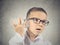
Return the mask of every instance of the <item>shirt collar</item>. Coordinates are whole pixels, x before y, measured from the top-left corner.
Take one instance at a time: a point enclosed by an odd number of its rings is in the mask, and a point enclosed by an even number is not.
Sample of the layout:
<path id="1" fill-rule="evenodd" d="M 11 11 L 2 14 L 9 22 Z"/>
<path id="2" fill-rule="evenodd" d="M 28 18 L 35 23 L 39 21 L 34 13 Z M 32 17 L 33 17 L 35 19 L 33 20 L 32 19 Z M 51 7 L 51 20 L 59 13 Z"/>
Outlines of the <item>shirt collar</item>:
<path id="1" fill-rule="evenodd" d="M 35 42 L 43 39 L 41 34 L 37 36 L 34 41 Z M 26 32 L 26 36 L 28 39 L 28 40 L 32 42 L 29 37 L 27 31 Z"/>

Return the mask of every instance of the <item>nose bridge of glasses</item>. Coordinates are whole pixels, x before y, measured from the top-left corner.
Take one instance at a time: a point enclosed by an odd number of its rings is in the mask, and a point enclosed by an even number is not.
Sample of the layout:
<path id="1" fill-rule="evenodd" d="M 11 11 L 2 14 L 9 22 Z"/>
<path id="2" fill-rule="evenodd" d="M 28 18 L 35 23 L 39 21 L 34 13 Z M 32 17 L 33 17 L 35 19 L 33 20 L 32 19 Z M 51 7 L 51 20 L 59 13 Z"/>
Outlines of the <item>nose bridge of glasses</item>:
<path id="1" fill-rule="evenodd" d="M 40 20 L 38 19 L 37 23 L 40 23 Z"/>
<path id="2" fill-rule="evenodd" d="M 43 27 L 43 22 L 42 24 L 41 19 L 38 24 L 40 27 Z"/>
<path id="3" fill-rule="evenodd" d="M 42 22 L 44 21 L 39 19 L 39 23 L 44 23 Z"/>

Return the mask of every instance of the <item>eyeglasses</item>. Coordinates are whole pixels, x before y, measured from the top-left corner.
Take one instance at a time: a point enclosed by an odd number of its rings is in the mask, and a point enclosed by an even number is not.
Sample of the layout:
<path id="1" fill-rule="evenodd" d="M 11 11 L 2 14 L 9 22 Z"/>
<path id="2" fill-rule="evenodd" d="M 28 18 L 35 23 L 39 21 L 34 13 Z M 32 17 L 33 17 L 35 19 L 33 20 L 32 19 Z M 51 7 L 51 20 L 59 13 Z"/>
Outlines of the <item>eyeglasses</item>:
<path id="1" fill-rule="evenodd" d="M 42 22 L 43 25 L 48 25 L 49 23 L 49 21 L 47 20 L 41 20 L 37 18 L 30 18 L 26 20 L 33 20 L 34 23 L 40 24 Z"/>

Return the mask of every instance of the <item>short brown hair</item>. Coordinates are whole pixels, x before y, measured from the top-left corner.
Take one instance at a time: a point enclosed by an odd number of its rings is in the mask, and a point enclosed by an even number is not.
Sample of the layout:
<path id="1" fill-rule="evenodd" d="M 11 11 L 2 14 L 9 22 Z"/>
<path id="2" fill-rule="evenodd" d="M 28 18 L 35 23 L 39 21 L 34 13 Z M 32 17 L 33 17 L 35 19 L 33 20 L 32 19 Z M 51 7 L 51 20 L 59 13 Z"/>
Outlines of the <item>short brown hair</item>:
<path id="1" fill-rule="evenodd" d="M 45 13 L 46 15 L 47 13 L 43 8 L 37 7 L 32 7 L 32 8 L 28 10 L 26 18 L 29 16 L 30 12 L 35 11 L 41 11 Z"/>

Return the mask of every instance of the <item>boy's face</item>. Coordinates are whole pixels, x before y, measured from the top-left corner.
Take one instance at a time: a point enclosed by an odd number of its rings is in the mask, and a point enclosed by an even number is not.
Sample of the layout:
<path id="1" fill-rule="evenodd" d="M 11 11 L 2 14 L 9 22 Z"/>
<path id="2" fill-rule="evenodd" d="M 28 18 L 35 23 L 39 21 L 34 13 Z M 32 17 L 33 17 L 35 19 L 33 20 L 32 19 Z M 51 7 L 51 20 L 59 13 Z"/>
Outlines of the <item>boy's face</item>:
<path id="1" fill-rule="evenodd" d="M 44 12 L 40 11 L 33 11 L 29 14 L 28 19 L 30 19 L 29 22 L 29 31 L 33 34 L 37 36 L 38 34 L 39 36 L 39 32 L 40 33 L 44 30 L 45 26 L 41 21 L 39 24 L 39 20 L 38 19 L 42 20 L 42 21 L 47 20 L 47 16 Z"/>

